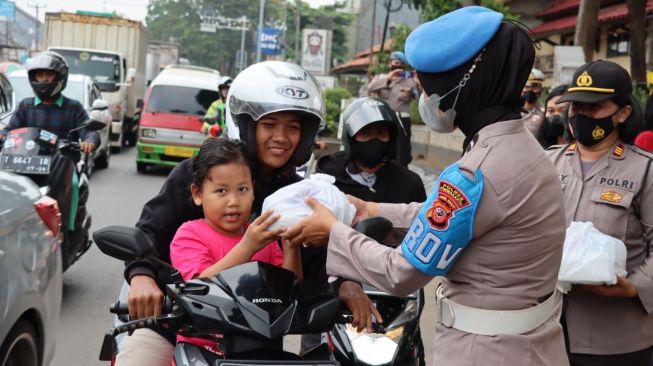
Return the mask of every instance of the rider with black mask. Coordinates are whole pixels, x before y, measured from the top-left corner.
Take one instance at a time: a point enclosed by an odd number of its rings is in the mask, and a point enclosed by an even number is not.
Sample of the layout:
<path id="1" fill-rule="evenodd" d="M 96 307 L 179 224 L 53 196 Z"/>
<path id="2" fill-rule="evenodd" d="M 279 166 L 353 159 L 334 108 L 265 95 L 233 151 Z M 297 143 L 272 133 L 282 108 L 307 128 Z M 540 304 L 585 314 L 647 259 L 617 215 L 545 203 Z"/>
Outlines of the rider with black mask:
<path id="1" fill-rule="evenodd" d="M 344 151 L 324 156 L 318 161 L 316 171 L 332 175 L 336 178 L 336 186 L 342 191 L 367 201 L 395 203 L 421 202 L 427 199 L 422 179 L 415 173 L 394 161 L 397 134 L 402 132 L 402 124 L 397 115 L 386 102 L 376 98 L 364 97 L 355 101 L 346 108 L 342 115 L 344 125 L 343 138 Z M 397 190 L 400 185 L 403 189 Z"/>

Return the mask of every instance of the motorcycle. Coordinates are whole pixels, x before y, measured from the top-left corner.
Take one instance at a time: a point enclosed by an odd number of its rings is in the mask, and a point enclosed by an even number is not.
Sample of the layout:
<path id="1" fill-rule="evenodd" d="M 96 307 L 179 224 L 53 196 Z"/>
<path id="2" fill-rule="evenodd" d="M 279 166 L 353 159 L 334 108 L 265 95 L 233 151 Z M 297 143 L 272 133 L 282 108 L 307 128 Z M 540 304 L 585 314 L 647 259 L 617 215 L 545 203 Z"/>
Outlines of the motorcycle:
<path id="1" fill-rule="evenodd" d="M 70 139 L 71 134 L 84 128 L 91 131 L 95 131 L 103 129 L 106 123 L 94 120 L 89 120 L 81 126 L 70 131 L 68 138 L 60 138 L 55 134 L 43 129 L 33 127 L 19 128 L 9 132 L 2 146 L 2 154 L 0 160 L 0 169 L 27 176 L 46 191 L 48 195 L 57 201 L 62 213 L 62 259 L 64 271 L 68 268 L 86 252 L 91 244 L 89 232 L 91 224 L 91 216 L 85 208 L 89 193 L 89 183 L 87 169 L 92 158 L 91 154 L 84 154 L 80 151 L 79 144 L 76 140 Z M 72 201 L 77 198 L 77 203 Z"/>
<path id="2" fill-rule="evenodd" d="M 329 331 L 322 334 L 322 343 L 327 344 L 341 365 L 414 365 L 421 366 L 425 365 L 424 350 L 419 327 L 419 321 L 424 305 L 424 290 L 420 289 L 408 296 L 403 297 L 391 295 L 372 286 L 363 283 L 363 289 L 375 306 L 384 320 L 383 324 L 377 323 L 373 318 L 373 332 L 358 332 L 350 323 L 337 324 Z M 392 228 L 391 223 L 382 217 L 375 225 L 374 230 L 367 230 L 366 235 L 379 242 L 383 242 Z"/>
<path id="3" fill-rule="evenodd" d="M 384 324 L 373 323 L 374 333 L 358 332 L 351 324 L 335 324 L 333 328 L 322 336 L 322 342 L 328 344 L 330 348 L 341 365 L 424 365 L 424 351 L 419 328 L 419 321 L 424 303 L 424 295 L 423 288 L 406 297 L 398 297 L 379 290 L 369 285 L 363 285 L 363 290 L 373 302 L 384 320 Z"/>
<path id="4" fill-rule="evenodd" d="M 307 279 L 298 282 L 292 272 L 283 268 L 260 262 L 250 262 L 227 269 L 213 277 L 185 281 L 173 267 L 157 258 L 147 255 L 152 250 L 145 234 L 136 228 L 112 226 L 97 231 L 93 234 L 94 242 L 103 253 L 120 260 L 148 258 L 172 270 L 172 283 L 166 285 L 163 314 L 118 324 L 105 335 L 100 354 L 100 360 L 112 361 L 119 350 L 116 338 L 125 333 L 141 328 L 151 328 L 157 325 L 167 327 L 186 337 L 198 337 L 214 341 L 221 354 L 212 352 L 200 346 L 179 341 L 175 347 L 173 364 L 181 366 L 212 365 L 339 365 L 327 344 L 321 344 L 301 356 L 282 350 L 283 335 L 326 332 L 336 324 L 350 322 L 351 316 L 342 310 L 336 295 L 325 290 L 323 285 Z M 117 314 L 128 314 L 128 305 L 124 302 L 119 301 L 112 305 L 110 311 Z M 358 227 L 362 230 L 374 230 L 380 221 L 373 218 Z"/>

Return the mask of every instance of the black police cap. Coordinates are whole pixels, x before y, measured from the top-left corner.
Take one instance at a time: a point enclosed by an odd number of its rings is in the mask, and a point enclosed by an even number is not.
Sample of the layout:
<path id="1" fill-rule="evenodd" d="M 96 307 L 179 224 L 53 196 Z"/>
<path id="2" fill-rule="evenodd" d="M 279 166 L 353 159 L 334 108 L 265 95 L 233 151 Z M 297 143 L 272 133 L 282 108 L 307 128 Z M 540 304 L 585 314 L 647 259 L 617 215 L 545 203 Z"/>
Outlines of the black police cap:
<path id="1" fill-rule="evenodd" d="M 559 99 L 556 103 L 568 102 L 595 103 L 607 100 L 619 95 L 627 95 L 632 93 L 632 82 L 629 74 L 624 68 L 614 62 L 602 60 L 598 60 L 586 64 L 579 67 L 575 72 L 566 94 Z"/>

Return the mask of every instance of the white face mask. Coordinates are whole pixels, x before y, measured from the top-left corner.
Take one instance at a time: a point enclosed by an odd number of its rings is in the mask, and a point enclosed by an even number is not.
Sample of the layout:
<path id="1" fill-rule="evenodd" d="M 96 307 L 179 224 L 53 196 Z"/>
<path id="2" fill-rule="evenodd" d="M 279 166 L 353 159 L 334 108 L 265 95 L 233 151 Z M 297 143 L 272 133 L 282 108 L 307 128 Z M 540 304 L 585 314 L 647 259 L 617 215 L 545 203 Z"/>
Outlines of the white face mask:
<path id="1" fill-rule="evenodd" d="M 432 131 L 440 133 L 449 133 L 454 131 L 456 127 L 454 124 L 456 113 L 454 109 L 452 108 L 443 113 L 439 108 L 440 102 L 442 99 L 437 93 L 425 98 L 426 93 L 422 93 L 418 102 L 419 114 L 424 122 Z"/>
<path id="2" fill-rule="evenodd" d="M 462 89 L 470 78 L 476 67 L 476 64 L 482 59 L 482 55 L 485 50 L 484 48 L 476 57 L 468 72 L 464 75 L 461 81 L 451 90 L 442 96 L 434 94 L 425 98 L 426 94 L 423 92 L 420 97 L 418 105 L 419 109 L 419 113 L 424 123 L 433 131 L 441 133 L 448 133 L 452 132 L 456 129 L 455 122 L 456 113 L 455 109 L 460 93 Z M 441 100 L 455 91 L 457 91 L 455 100 L 452 106 L 449 110 L 443 112 L 439 108 Z"/>

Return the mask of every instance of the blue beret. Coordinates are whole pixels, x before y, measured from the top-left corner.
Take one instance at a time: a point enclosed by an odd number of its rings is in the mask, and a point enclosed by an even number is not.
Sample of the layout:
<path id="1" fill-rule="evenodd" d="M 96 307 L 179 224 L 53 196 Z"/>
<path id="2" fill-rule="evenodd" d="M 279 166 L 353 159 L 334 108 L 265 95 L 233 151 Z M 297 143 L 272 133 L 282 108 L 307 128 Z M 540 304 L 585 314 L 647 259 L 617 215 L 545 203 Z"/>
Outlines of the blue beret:
<path id="1" fill-rule="evenodd" d="M 392 60 L 398 60 L 406 64 L 408 63 L 405 55 L 404 52 L 399 51 L 395 51 L 391 53 L 390 58 Z"/>
<path id="2" fill-rule="evenodd" d="M 468 61 L 480 52 L 496 33 L 503 19 L 503 14 L 481 6 L 471 6 L 458 9 L 421 25 L 411 32 L 405 43 L 405 52 L 409 64 L 418 71 L 430 73 L 439 73 L 454 69 Z"/>

